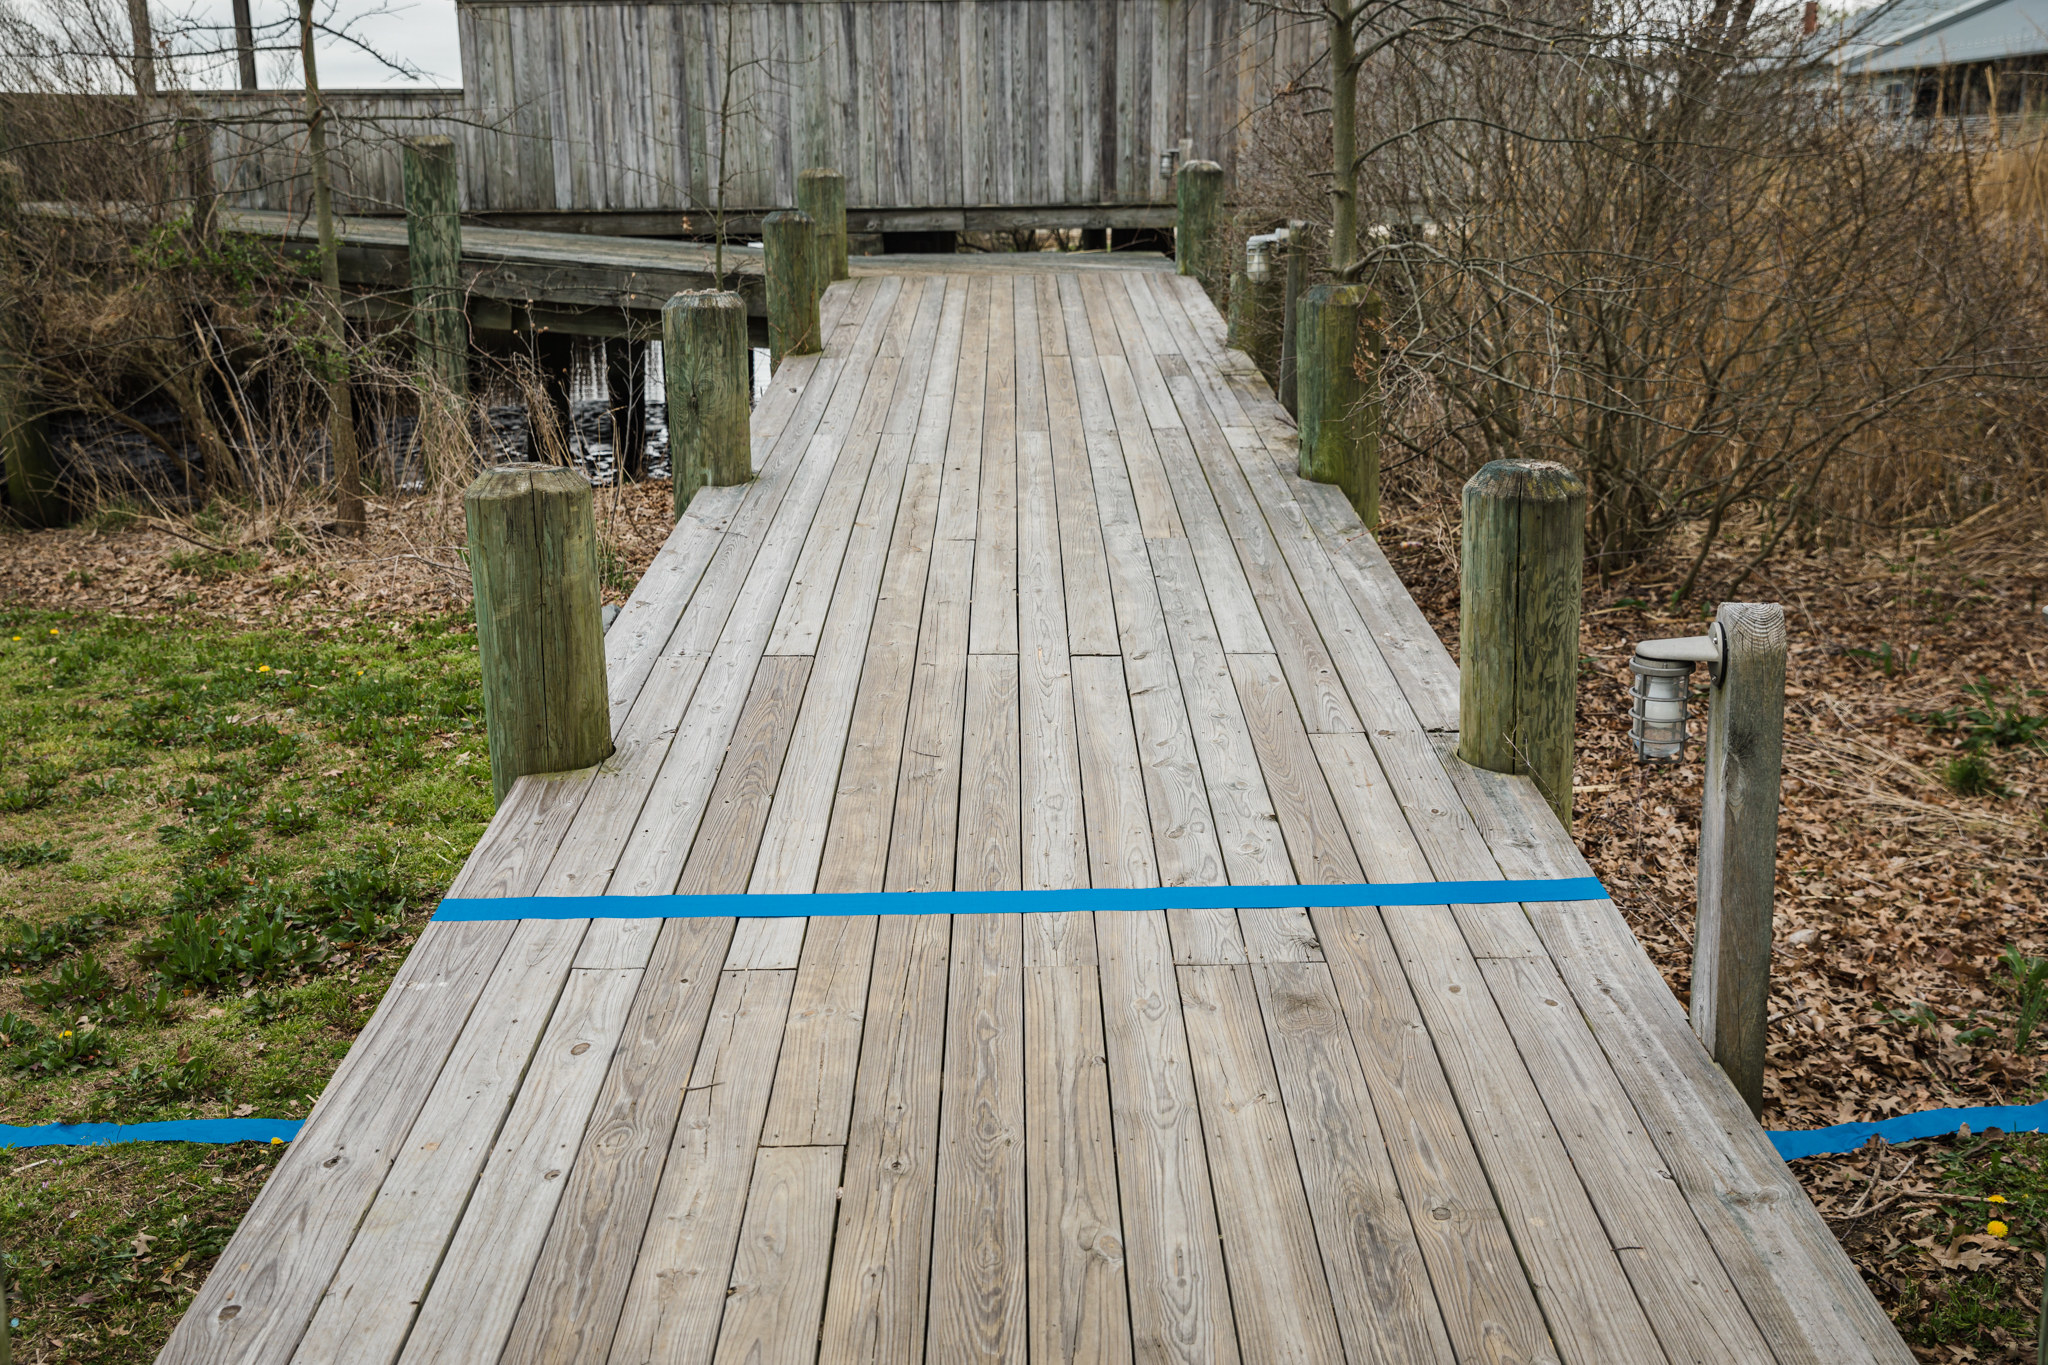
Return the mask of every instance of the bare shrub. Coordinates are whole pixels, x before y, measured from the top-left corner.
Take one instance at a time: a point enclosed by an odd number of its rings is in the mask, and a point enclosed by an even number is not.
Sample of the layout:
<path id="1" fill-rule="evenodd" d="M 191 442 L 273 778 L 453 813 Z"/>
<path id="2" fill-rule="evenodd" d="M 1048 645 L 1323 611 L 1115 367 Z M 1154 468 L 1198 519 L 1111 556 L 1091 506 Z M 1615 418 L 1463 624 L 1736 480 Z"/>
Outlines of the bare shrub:
<path id="1" fill-rule="evenodd" d="M 1590 484 L 1589 549 L 1603 572 L 1638 560 L 1682 526 L 1700 531 L 1685 596 L 1722 531 L 1741 524 L 1759 561 L 1789 537 L 1953 520 L 2039 489 L 2044 292 L 2036 156 L 1988 157 L 1965 135 L 1903 123 L 1799 56 L 1796 8 L 1606 0 L 1536 24 L 1525 13 L 1446 3 L 1431 7 L 1334 1 L 1301 17 L 1351 13 L 1362 52 L 1354 118 L 1359 236 L 1349 250 L 1318 247 L 1385 296 L 1390 455 L 1435 460 L 1461 475 L 1487 459 L 1521 455 L 1565 461 Z M 1240 189 L 1242 232 L 1291 216 L 1329 230 L 1337 126 L 1321 68 L 1303 72 L 1257 119 Z"/>

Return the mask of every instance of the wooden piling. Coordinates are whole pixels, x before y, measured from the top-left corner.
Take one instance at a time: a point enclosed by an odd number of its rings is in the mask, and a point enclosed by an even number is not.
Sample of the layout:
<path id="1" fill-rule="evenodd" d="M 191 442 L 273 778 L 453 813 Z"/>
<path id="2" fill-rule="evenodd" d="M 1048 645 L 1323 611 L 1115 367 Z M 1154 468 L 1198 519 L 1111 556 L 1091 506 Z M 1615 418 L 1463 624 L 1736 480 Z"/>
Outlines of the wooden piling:
<path id="1" fill-rule="evenodd" d="M 1317 284 L 1305 291 L 1297 305 L 1298 468 L 1301 478 L 1335 484 L 1344 489 L 1367 528 L 1379 525 L 1379 485 L 1378 406 L 1372 399 L 1372 386 L 1357 376 L 1360 347 L 1373 345 L 1362 333 L 1362 324 L 1379 316 L 1379 299 L 1367 288 L 1356 285 Z"/>
<path id="2" fill-rule="evenodd" d="M 1529 775 L 1568 829 L 1571 821 L 1575 711 L 1586 489 L 1579 477 L 1560 463 L 1505 459 L 1484 465 L 1464 486 L 1460 618 L 1460 759 L 1481 769 Z"/>
<path id="3" fill-rule="evenodd" d="M 1281 293 L 1281 333 L 1277 366 L 1278 374 L 1277 397 L 1289 415 L 1298 415 L 1297 303 L 1306 286 L 1307 257 L 1304 222 L 1294 221 L 1289 223 L 1289 235 L 1279 254 L 1279 263 L 1285 272 Z"/>
<path id="4" fill-rule="evenodd" d="M 746 306 L 739 294 L 731 292 L 707 291 L 675 295 L 663 307 L 663 360 L 675 513 L 680 517 L 699 487 L 737 484 L 751 479 L 749 359 Z"/>
<path id="5" fill-rule="evenodd" d="M 1178 274 L 1198 278 L 1212 295 L 1223 276 L 1224 243 L 1221 232 L 1224 174 L 1223 168 L 1213 161 L 1199 160 L 1182 163 L 1175 176 L 1177 212 L 1175 235 L 1175 255 Z"/>
<path id="6" fill-rule="evenodd" d="M 816 229 L 819 266 L 817 280 L 820 291 L 831 282 L 850 278 L 845 183 L 842 173 L 828 168 L 810 168 L 799 173 L 797 184 L 798 209 L 812 218 Z"/>
<path id="7" fill-rule="evenodd" d="M 402 178 L 405 202 L 415 350 L 420 395 L 421 443 L 430 483 L 437 469 L 459 467 L 467 458 L 464 417 L 468 391 L 468 336 L 461 271 L 460 191 L 453 139 L 444 135 L 406 139 L 402 152 Z"/>
<path id="8" fill-rule="evenodd" d="M 1692 1027 L 1756 1115 L 1762 1112 L 1783 731 L 1787 638 L 1783 609 L 1775 604 L 1723 603 L 1716 616 L 1723 662 L 1711 683 L 1698 860 L 1698 913 L 1690 994 Z"/>
<path id="9" fill-rule="evenodd" d="M 771 367 L 779 368 L 783 356 L 816 353 L 822 349 L 819 304 L 822 282 L 817 279 L 816 225 L 808 214 L 798 211 L 776 211 L 763 220 L 764 263 Z"/>
<path id="10" fill-rule="evenodd" d="M 572 469 L 529 462 L 488 469 L 471 484 L 464 497 L 494 795 L 501 803 L 520 775 L 583 768 L 600 762 L 612 752 L 600 606 L 598 551 L 590 483 Z"/>

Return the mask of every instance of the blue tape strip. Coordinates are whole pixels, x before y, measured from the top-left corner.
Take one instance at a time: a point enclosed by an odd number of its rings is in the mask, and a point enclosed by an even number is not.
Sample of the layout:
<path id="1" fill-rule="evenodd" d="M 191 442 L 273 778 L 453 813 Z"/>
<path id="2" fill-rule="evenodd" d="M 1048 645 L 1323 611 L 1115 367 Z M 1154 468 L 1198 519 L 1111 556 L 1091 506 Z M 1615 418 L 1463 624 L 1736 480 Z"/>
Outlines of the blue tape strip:
<path id="1" fill-rule="evenodd" d="M 1405 906 L 1606 900 L 1609 894 L 1595 876 L 1578 878 L 1363 884 L 1192 886 L 1149 888 L 1091 888 L 1027 891 L 443 898 L 432 918 L 445 922 L 530 919 L 739 917 L 766 918 L 850 915 L 1041 913 L 1174 909 Z"/>
<path id="2" fill-rule="evenodd" d="M 1988 1106 L 1935 1109 L 1872 1122 L 1851 1122 L 1814 1130 L 1794 1131 L 1772 1131 L 1768 1135 L 1784 1160 L 1807 1157 L 1852 1152 L 1876 1135 L 1891 1143 L 1955 1134 L 1966 1123 L 1975 1134 L 1994 1128 L 2007 1132 L 2040 1132 L 2048 1129 L 2048 1101 L 2026 1106 Z"/>
<path id="3" fill-rule="evenodd" d="M 161 1121 L 128 1125 L 108 1123 L 61 1124 L 22 1126 L 0 1124 L 0 1148 L 21 1148 L 66 1145 L 98 1145 L 142 1141 L 177 1141 L 211 1143 L 293 1141 L 304 1121 L 275 1119 L 247 1118 L 239 1119 Z"/>

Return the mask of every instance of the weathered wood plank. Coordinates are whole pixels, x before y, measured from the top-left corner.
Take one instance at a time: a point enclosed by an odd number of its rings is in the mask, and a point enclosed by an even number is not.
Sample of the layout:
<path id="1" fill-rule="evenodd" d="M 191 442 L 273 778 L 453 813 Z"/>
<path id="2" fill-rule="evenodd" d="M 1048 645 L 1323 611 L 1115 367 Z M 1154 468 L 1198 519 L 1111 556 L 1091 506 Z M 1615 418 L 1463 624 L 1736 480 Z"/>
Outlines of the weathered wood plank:
<path id="1" fill-rule="evenodd" d="M 1325 1273 L 1257 997 L 1249 966 L 1180 966 L 1179 990 L 1210 1167 L 1221 1174 L 1214 1187 L 1241 1352 L 1254 1361 L 1331 1362 L 1343 1355 Z"/>
<path id="2" fill-rule="evenodd" d="M 386 1365 L 395 1359 L 457 1225 L 567 979 L 586 921 L 520 921 L 417 1119 L 397 1149 L 381 1190 L 356 1234 L 293 1359 L 306 1363 L 347 1359 Z"/>
<path id="3" fill-rule="evenodd" d="M 723 973 L 641 1241 L 615 1334 L 595 1319 L 575 1335 L 557 1329 L 547 1335 L 547 1348 L 529 1358 L 550 1360 L 704 1362 L 712 1356 L 729 1287 L 756 1149 L 795 975 L 788 970 Z"/>
<path id="4" fill-rule="evenodd" d="M 757 1150 L 731 1281 L 720 1326 L 714 1365 L 774 1365 L 778 1362 L 810 1362 L 816 1347 L 816 1326 L 822 1310 L 843 1152 L 839 1147 L 764 1147 Z"/>
<path id="5" fill-rule="evenodd" d="M 624 1028 L 587 1117 L 575 1166 L 567 1172 L 556 1215 L 524 1291 L 502 1361 L 561 1363 L 589 1344 L 610 1342 L 705 1028 L 732 931 L 731 919 L 664 920 Z"/>
<path id="6" fill-rule="evenodd" d="M 906 1363 L 921 1360 L 925 1339 L 950 936 L 947 916 L 884 916 L 878 927 L 851 1126 L 820 1350 L 821 1359 Z"/>
<path id="7" fill-rule="evenodd" d="M 586 1126 L 643 976 L 640 970 L 605 969 L 572 972 L 456 1232 L 436 1273 L 399 1359 L 421 1365 L 472 1360 L 493 1353 L 513 1327 L 527 1279 L 516 1268 L 536 1263 L 563 1193 L 587 1143 Z"/>

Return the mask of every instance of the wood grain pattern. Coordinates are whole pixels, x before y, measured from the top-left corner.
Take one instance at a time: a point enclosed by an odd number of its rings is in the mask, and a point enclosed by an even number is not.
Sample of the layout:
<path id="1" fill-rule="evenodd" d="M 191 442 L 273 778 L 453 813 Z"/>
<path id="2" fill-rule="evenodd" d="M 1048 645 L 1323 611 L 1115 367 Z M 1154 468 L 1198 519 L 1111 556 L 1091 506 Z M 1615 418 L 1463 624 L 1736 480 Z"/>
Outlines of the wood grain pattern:
<path id="1" fill-rule="evenodd" d="M 502 1360 L 563 1362 L 588 1349 L 600 1360 L 613 1332 L 707 1019 L 733 927 L 730 919 L 665 920 L 601 1087 L 584 1111 L 586 1124 L 576 1166 L 567 1173 L 559 1209 L 529 1279 Z"/>
<path id="2" fill-rule="evenodd" d="M 763 1147 L 757 1152 L 728 1295 L 721 1320 L 714 1365 L 805 1365 L 813 1359 L 825 1288 L 843 1149 L 836 1147 Z"/>

